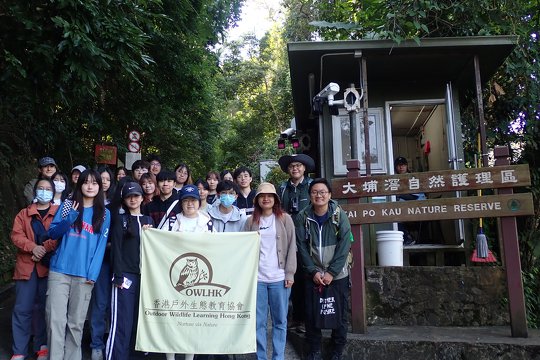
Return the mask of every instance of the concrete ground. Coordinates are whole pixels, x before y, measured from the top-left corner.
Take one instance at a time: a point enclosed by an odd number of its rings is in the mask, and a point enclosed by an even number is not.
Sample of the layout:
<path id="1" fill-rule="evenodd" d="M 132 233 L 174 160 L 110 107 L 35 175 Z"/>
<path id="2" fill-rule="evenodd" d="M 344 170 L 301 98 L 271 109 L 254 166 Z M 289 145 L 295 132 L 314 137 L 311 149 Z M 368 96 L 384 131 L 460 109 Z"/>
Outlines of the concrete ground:
<path id="1" fill-rule="evenodd" d="M 423 326 L 409 327 L 385 326 L 368 327 L 366 334 L 349 334 L 344 359 L 389 360 L 398 359 L 402 360 L 415 359 L 472 359 L 476 360 L 491 359 L 527 360 L 534 359 L 540 360 L 540 329 L 529 329 L 527 338 L 512 338 L 510 327 L 427 327 Z M 11 355 L 11 316 L 14 300 L 14 292 L 12 287 L 6 286 L 0 289 L 0 360 L 9 360 Z M 285 357 L 286 360 L 294 360 L 301 359 L 304 338 L 303 334 L 295 331 L 289 331 Z M 83 360 L 90 360 L 89 337 L 89 332 L 85 330 L 85 335 L 83 339 Z M 132 360 L 164 360 L 165 356 L 161 354 L 150 354 L 146 356 L 141 355 L 133 356 Z M 253 354 L 230 356 L 231 360 L 245 360 L 257 359 Z M 325 330 L 323 333 L 325 337 L 324 354 L 329 349 L 329 331 Z M 177 360 L 183 359 L 182 355 L 177 355 Z"/>
<path id="2" fill-rule="evenodd" d="M 11 321 L 11 316 L 15 298 L 14 293 L 14 288 L 9 285 L 0 288 L 0 360 L 9 360 L 12 354 L 11 351 L 12 340 Z M 90 340 L 89 336 L 89 332 L 86 327 L 83 339 L 83 360 L 90 360 L 91 355 L 91 351 L 89 347 Z M 164 360 L 165 356 L 162 354 L 150 354 L 146 356 L 142 354 L 138 354 L 132 357 L 132 360 Z M 287 343 L 285 358 L 288 360 L 293 360 L 300 359 L 291 343 Z M 257 359 L 254 354 L 246 354 L 242 355 L 229 356 L 231 360 Z M 175 359 L 179 360 L 183 359 L 183 355 L 177 355 Z M 27 360 L 32 360 L 36 359 L 32 356 L 27 358 Z M 269 342 L 269 348 L 271 348 L 271 342 Z M 268 356 L 271 360 L 271 355 Z"/>

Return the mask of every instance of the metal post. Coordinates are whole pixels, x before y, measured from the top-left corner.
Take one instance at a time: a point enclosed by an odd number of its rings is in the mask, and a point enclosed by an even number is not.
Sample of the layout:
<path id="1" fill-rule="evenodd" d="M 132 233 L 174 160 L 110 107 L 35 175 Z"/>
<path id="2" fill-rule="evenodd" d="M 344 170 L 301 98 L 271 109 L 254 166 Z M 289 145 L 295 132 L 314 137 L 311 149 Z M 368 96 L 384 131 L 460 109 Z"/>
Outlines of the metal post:
<path id="1" fill-rule="evenodd" d="M 363 90 L 363 97 L 362 101 L 363 115 L 364 137 L 365 151 L 365 156 L 366 176 L 371 176 L 371 157 L 370 152 L 369 129 L 368 99 L 367 71 L 367 62 L 365 57 L 362 57 L 361 62 L 361 86 Z"/>
<path id="2" fill-rule="evenodd" d="M 351 159 L 358 159 L 358 148 L 356 136 L 357 131 L 356 118 L 356 111 L 348 111 L 350 126 L 350 135 L 351 155 Z M 351 83 L 349 87 L 353 88 L 356 86 L 355 85 Z"/>
<path id="3" fill-rule="evenodd" d="M 509 302 L 511 329 L 512 337 L 528 337 L 526 314 L 524 291 L 521 274 L 521 267 L 516 218 L 514 217 L 500 217 L 502 242 L 504 250 L 505 268 L 507 282 Z M 494 150 L 495 160 L 495 166 L 509 165 L 509 149 L 505 146 L 496 146 Z M 513 188 L 498 189 L 498 194 L 513 194 Z"/>

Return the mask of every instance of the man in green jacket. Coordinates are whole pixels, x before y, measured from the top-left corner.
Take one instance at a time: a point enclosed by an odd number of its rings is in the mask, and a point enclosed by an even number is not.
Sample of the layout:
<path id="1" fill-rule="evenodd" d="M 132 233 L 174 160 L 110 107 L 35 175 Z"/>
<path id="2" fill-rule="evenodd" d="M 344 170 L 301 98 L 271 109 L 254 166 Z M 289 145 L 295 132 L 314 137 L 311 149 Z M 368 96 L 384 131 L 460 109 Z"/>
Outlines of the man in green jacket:
<path id="1" fill-rule="evenodd" d="M 297 244 L 298 251 L 302 260 L 304 276 L 306 277 L 305 294 L 305 310 L 306 340 L 309 346 L 308 360 L 321 360 L 321 329 L 317 327 L 315 321 L 319 315 L 319 311 L 315 304 L 317 293 L 326 287 L 332 287 L 335 302 L 336 324 L 333 328 L 331 338 L 333 346 L 331 360 L 340 360 L 346 343 L 347 331 L 347 315 L 349 292 L 349 275 L 347 259 L 351 244 L 351 227 L 347 215 L 331 197 L 331 187 L 327 179 L 314 179 L 309 186 L 311 205 L 300 212 L 295 220 Z"/>

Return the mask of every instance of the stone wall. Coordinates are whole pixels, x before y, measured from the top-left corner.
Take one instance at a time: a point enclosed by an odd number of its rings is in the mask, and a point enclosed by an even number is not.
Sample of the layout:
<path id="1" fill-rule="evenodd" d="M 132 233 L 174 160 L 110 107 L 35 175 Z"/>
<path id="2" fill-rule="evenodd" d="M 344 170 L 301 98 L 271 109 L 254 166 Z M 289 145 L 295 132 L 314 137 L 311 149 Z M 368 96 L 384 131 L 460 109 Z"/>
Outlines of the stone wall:
<path id="1" fill-rule="evenodd" d="M 415 325 L 436 326 L 482 326 L 505 325 L 509 324 L 509 312 L 506 304 L 507 294 L 505 273 L 503 268 L 490 266 L 480 266 L 476 267 L 366 267 L 366 281 L 367 313 L 368 325 L 386 325 L 409 326 Z"/>

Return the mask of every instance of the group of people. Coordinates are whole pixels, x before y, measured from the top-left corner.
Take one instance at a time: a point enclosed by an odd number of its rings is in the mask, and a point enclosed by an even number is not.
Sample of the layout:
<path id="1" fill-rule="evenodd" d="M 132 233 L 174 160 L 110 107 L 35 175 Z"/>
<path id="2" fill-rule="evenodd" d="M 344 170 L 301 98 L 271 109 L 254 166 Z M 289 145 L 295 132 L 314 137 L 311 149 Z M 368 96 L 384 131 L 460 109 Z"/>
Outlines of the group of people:
<path id="1" fill-rule="evenodd" d="M 134 350 L 140 283 L 140 233 L 149 227 L 178 232 L 225 232 L 258 231 L 261 239 L 258 270 L 256 322 L 257 359 L 267 359 L 267 321 L 269 313 L 272 319 L 273 359 L 284 359 L 290 298 L 292 288 L 292 321 L 305 323 L 306 339 L 309 345 L 308 359 L 321 359 L 321 327 L 317 321 L 316 298 L 323 288 L 331 288 L 338 304 L 338 324 L 332 327 L 332 360 L 341 359 L 346 340 L 349 288 L 347 259 L 352 237 L 347 216 L 331 196 L 331 186 L 325 178 L 311 179 L 306 175 L 315 168 L 314 160 L 305 154 L 281 156 L 278 164 L 290 177 L 277 188 L 273 184 L 265 182 L 251 190 L 252 174 L 249 168 L 241 166 L 234 171 L 208 172 L 205 179 L 193 181 L 189 167 L 180 163 L 172 172 L 164 168 L 158 155 L 134 162 L 130 171 L 120 166 L 114 173 L 109 168 L 87 169 L 80 165 L 73 168 L 69 178 L 60 172 L 53 158 L 45 157 L 38 160 L 39 176 L 27 184 L 24 194 L 31 203 L 16 216 L 11 237 L 18 251 L 15 271 L 16 301 L 12 316 L 13 338 L 13 360 L 27 357 L 31 336 L 37 359 L 82 359 L 81 339 L 88 311 L 91 336 L 92 360 L 109 359 L 129 359 Z M 176 354 L 165 354 L 166 360 L 174 359 Z M 214 355 L 215 359 L 227 359 L 228 355 Z M 193 359 L 195 354 L 184 354 L 184 359 Z M 202 360 L 209 355 L 196 355 Z M 106 337 L 107 319 L 110 324 Z"/>

